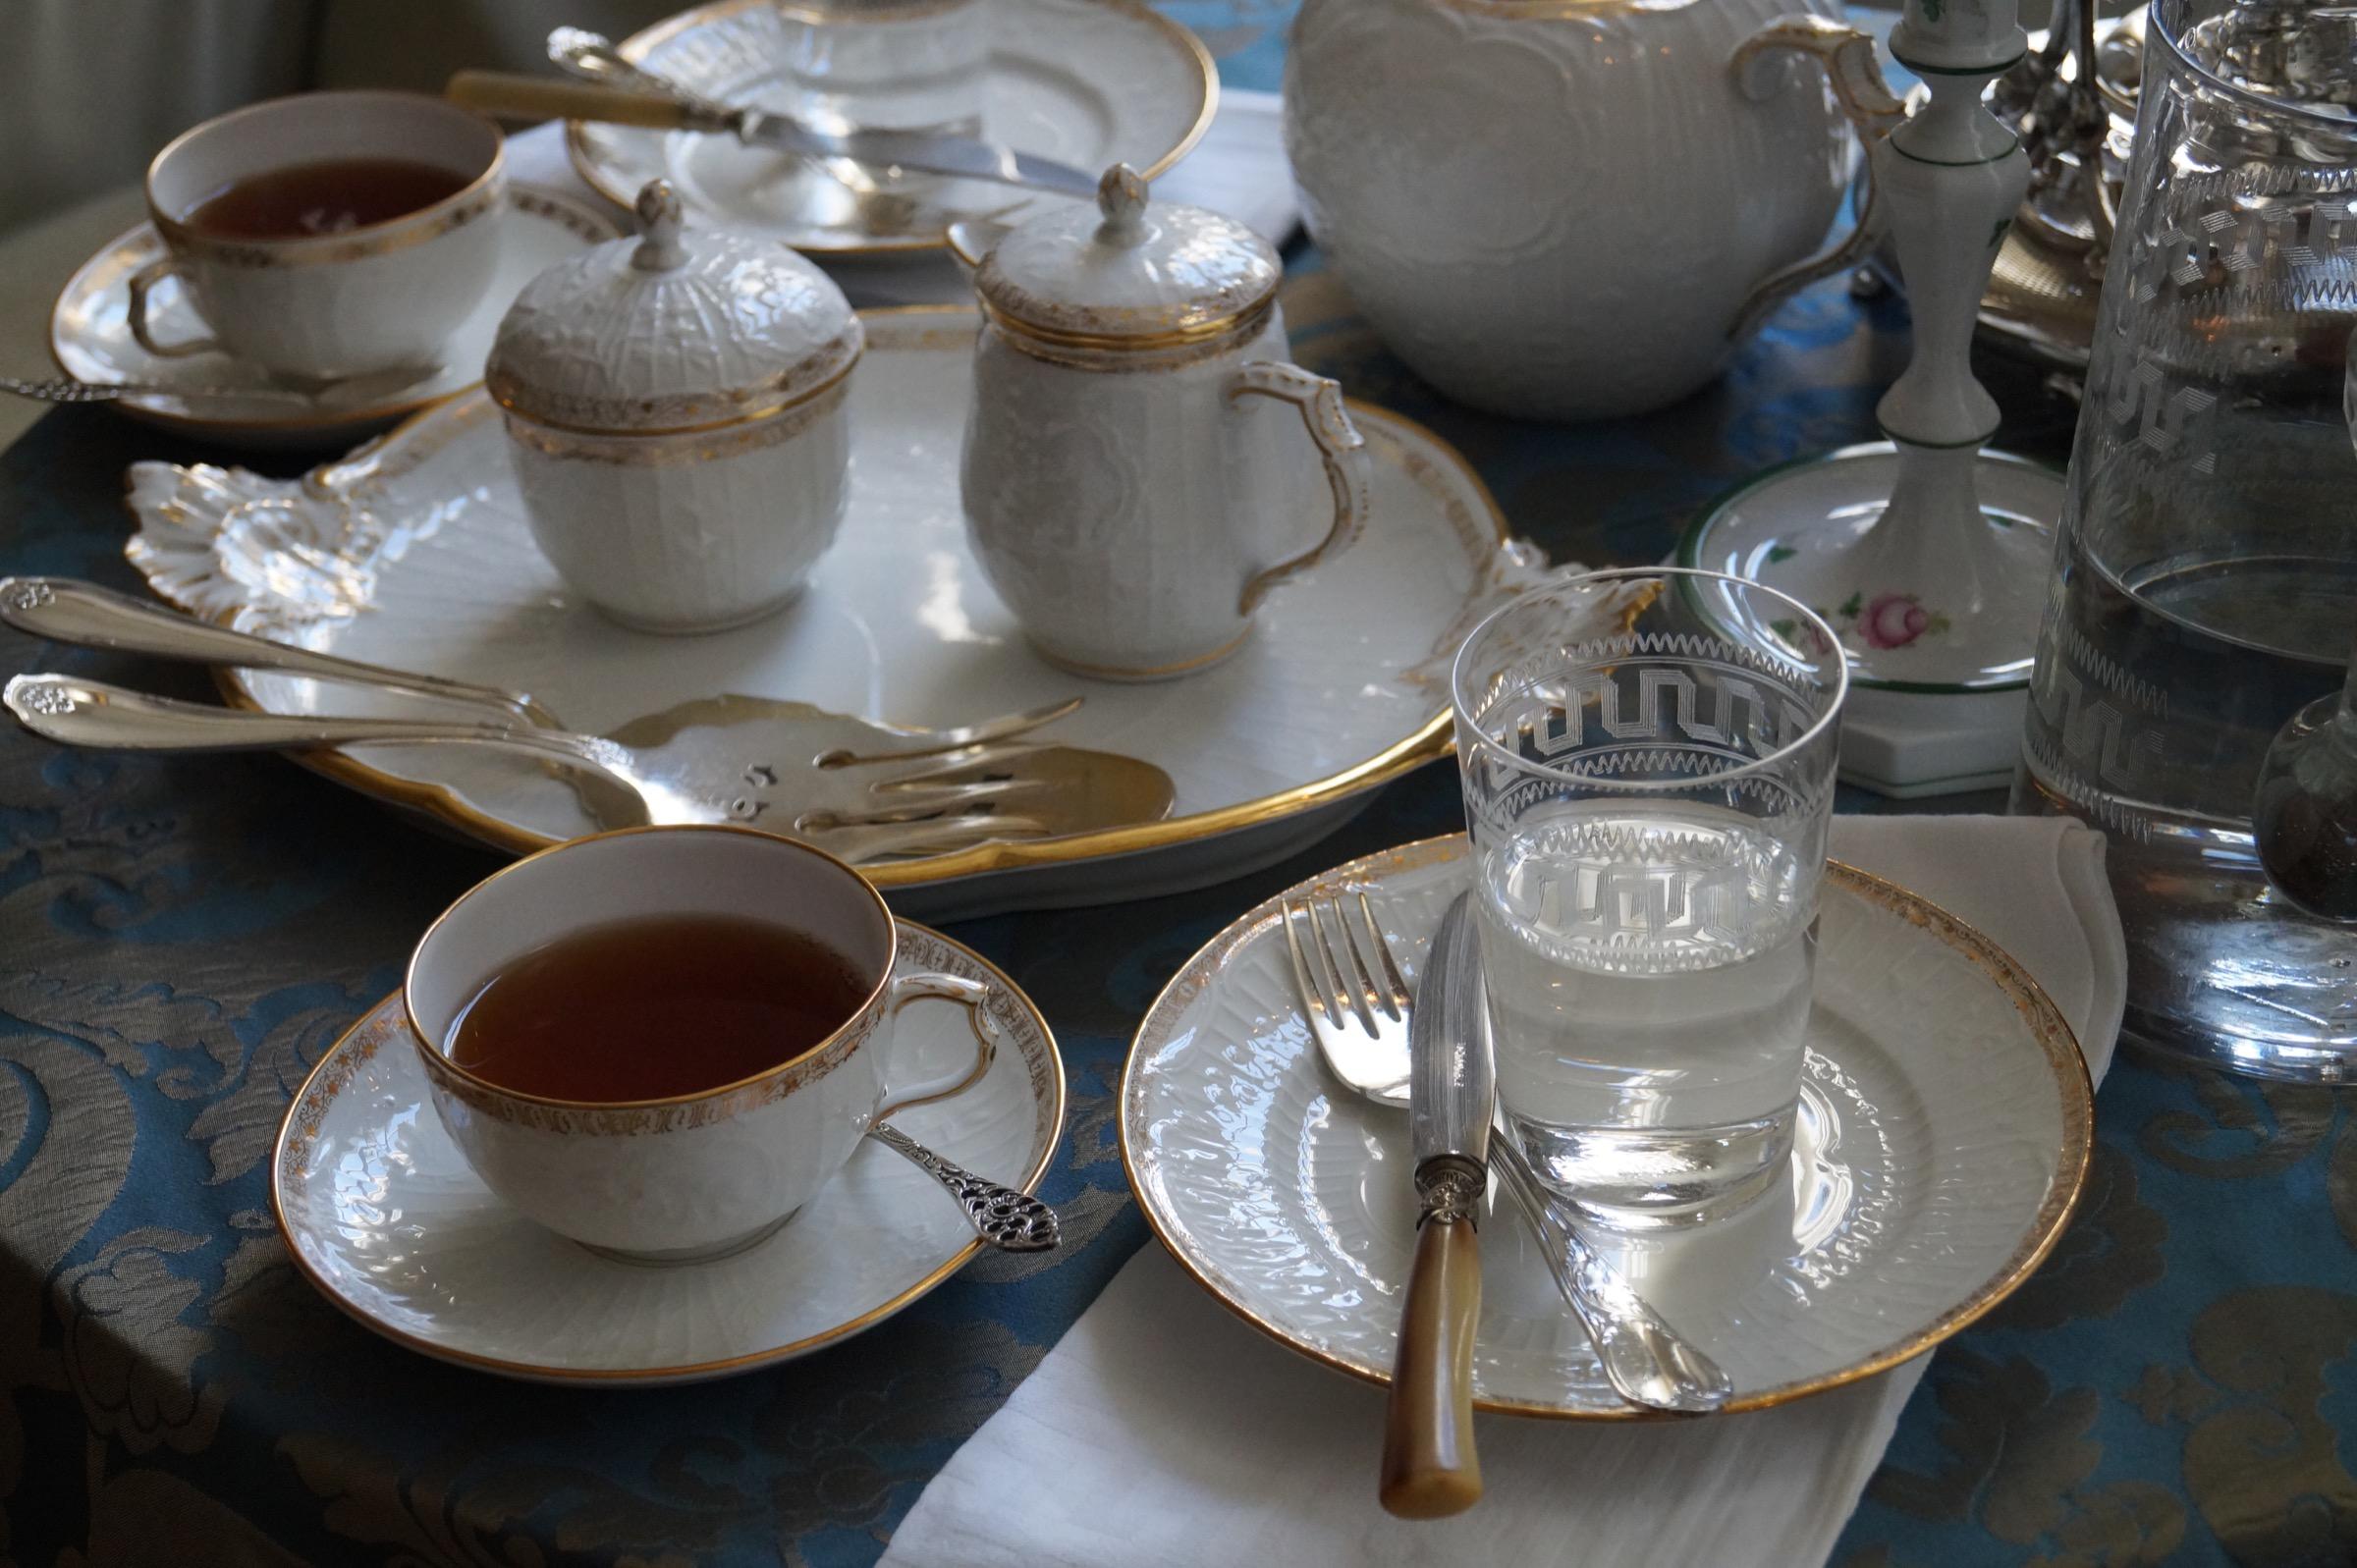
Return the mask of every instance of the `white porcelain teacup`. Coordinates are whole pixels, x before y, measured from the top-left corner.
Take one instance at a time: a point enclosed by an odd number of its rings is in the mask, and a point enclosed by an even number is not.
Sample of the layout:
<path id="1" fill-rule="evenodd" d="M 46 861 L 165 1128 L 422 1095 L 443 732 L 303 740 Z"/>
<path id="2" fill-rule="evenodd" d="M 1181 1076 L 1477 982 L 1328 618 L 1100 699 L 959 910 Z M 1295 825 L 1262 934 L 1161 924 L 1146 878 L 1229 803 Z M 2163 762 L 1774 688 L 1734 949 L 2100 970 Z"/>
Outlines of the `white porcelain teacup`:
<path id="1" fill-rule="evenodd" d="M 896 926 L 879 892 L 852 869 L 821 851 L 773 836 L 720 825 L 630 829 L 570 841 L 516 862 L 461 896 L 422 937 L 407 973 L 403 1000 L 439 1116 L 465 1158 L 491 1190 L 528 1217 L 592 1249 L 637 1262 L 691 1262 L 726 1256 L 763 1239 L 804 1206 L 847 1162 L 869 1125 L 904 1106 L 956 1093 L 980 1079 L 992 1059 L 1000 1028 L 987 1011 L 988 988 L 959 976 L 895 973 Z M 625 920 L 717 913 L 774 924 L 815 939 L 851 963 L 867 994 L 832 1034 L 748 1079 L 667 1100 L 602 1104 L 549 1100 L 505 1089 L 455 1064 L 447 1048 L 462 1011 L 501 970 L 566 937 Z M 896 1082 L 889 1070 L 894 1016 L 918 998 L 941 998 L 965 1005 L 978 1048 L 973 1062 L 920 1082 Z"/>
<path id="2" fill-rule="evenodd" d="M 450 336 L 468 316 L 495 276 L 505 188 L 503 138 L 491 121 L 432 97 L 393 91 L 348 90 L 302 94 L 251 105 L 196 126 L 165 146 L 147 168 L 148 214 L 170 253 L 136 273 L 130 284 L 129 326 L 144 350 L 166 358 L 219 351 L 290 378 L 326 379 L 409 368 L 435 369 Z M 303 165 L 368 159 L 428 165 L 464 183 L 450 194 L 399 215 L 333 233 L 259 238 L 209 232 L 187 221 L 199 206 L 238 184 Z M 157 339 L 150 318 L 158 284 L 178 276 L 212 335 L 172 341 Z"/>

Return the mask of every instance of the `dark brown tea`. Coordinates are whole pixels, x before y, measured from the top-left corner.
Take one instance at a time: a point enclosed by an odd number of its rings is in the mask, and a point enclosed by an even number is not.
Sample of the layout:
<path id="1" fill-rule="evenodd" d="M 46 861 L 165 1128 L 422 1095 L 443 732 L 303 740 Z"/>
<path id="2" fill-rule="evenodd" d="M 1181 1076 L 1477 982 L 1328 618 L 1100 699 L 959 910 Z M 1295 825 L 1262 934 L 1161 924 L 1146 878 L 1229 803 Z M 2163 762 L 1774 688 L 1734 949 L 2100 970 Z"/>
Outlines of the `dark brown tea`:
<path id="1" fill-rule="evenodd" d="M 229 184 L 197 203 L 181 218 L 188 227 L 210 237 L 238 240 L 297 239 L 331 236 L 401 217 L 450 197 L 470 183 L 470 178 L 435 165 L 401 159 L 370 157 L 315 161 L 265 171 Z"/>
<path id="2" fill-rule="evenodd" d="M 711 914 L 641 918 L 589 929 L 538 949 L 501 970 L 463 1006 L 445 1045 L 451 1059 L 478 1077 L 516 1092 L 551 1099 L 597 1103 L 664 1099 L 706 1091 L 754 1076 L 815 1046 L 853 1015 L 873 989 L 850 960 L 806 935 L 750 919 Z"/>

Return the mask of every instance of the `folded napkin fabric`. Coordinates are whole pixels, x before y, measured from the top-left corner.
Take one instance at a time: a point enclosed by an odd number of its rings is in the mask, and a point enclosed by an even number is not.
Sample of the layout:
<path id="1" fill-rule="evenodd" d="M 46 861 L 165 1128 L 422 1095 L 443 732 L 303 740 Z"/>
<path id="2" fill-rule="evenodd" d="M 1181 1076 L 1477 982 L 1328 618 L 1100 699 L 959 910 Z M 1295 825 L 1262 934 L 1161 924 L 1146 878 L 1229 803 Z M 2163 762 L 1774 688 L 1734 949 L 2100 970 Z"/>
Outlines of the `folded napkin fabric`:
<path id="1" fill-rule="evenodd" d="M 1232 1316 L 1149 1242 L 990 1421 L 951 1459 L 896 1533 L 883 1562 L 903 1568 L 1183 1568 L 1232 1563 L 1286 1564 L 1287 1568 L 1484 1561 L 1535 1568 L 1678 1564 L 1808 1568 L 1824 1562 L 1882 1454 L 1929 1358 L 1847 1387 L 1761 1412 L 1693 1422 L 1600 1426 L 1483 1416 L 1478 1429 L 1487 1492 L 1479 1508 L 1451 1520 L 1408 1526 L 1380 1512 L 1372 1485 L 1384 1394 L 1299 1358 Z M 2045 987 L 2077 1034 L 2096 1077 L 2108 1066 L 2124 1000 L 2124 946 L 2104 873 L 2102 837 L 2063 819 L 1837 818 L 1834 855 L 1916 892 L 1993 937 Z"/>

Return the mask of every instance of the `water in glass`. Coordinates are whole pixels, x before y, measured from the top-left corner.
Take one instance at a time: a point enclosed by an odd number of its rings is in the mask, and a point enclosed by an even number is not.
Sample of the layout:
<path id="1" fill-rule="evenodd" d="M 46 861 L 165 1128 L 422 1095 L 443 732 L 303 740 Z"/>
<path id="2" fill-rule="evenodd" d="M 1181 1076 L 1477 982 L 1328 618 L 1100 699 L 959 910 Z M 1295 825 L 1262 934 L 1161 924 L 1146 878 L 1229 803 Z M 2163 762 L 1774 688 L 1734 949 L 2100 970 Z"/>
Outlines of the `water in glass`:
<path id="1" fill-rule="evenodd" d="M 1457 719 L 1500 1096 L 1512 1134 L 1557 1194 L 1612 1223 L 1690 1224 L 1721 1217 L 1758 1197 L 1783 1169 L 1794 1130 L 1813 981 L 1816 901 L 1835 766 L 1835 720 L 1844 680 L 1837 652 L 1819 670 L 1774 629 L 1817 625 L 1806 610 L 1768 589 L 1712 573 L 1603 573 L 1529 596 L 1474 631 L 1456 665 Z"/>

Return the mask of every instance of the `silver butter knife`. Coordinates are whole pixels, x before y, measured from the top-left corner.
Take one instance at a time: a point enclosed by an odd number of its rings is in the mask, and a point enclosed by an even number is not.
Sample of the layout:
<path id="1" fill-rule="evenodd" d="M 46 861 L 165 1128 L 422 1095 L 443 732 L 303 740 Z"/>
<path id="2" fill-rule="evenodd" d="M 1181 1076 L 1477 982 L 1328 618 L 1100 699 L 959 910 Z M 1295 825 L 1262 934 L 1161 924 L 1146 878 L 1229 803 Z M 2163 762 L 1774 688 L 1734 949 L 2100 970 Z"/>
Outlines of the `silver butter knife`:
<path id="1" fill-rule="evenodd" d="M 1099 175 L 982 138 L 909 131 L 872 130 L 828 131 L 788 114 L 548 78 L 470 70 L 454 74 L 444 91 L 450 101 L 504 118 L 565 118 L 657 129 L 733 135 L 742 141 L 813 160 L 847 159 L 876 170 L 897 170 L 1022 187 L 1094 199 Z"/>
<path id="2" fill-rule="evenodd" d="M 1467 895 L 1459 894 L 1448 908 L 1436 933 L 1410 1020 L 1410 1126 L 1420 1212 L 1415 1256 L 1402 1300 L 1400 1328 L 1388 1404 L 1379 1496 L 1385 1509 L 1403 1518 L 1436 1518 L 1462 1512 L 1481 1497 L 1482 1484 L 1472 1430 L 1471 1362 L 1482 1295 L 1477 1224 L 1486 1194 L 1488 1150 L 1495 1101 L 1492 1058 L 1482 1016 L 1481 974 Z"/>

